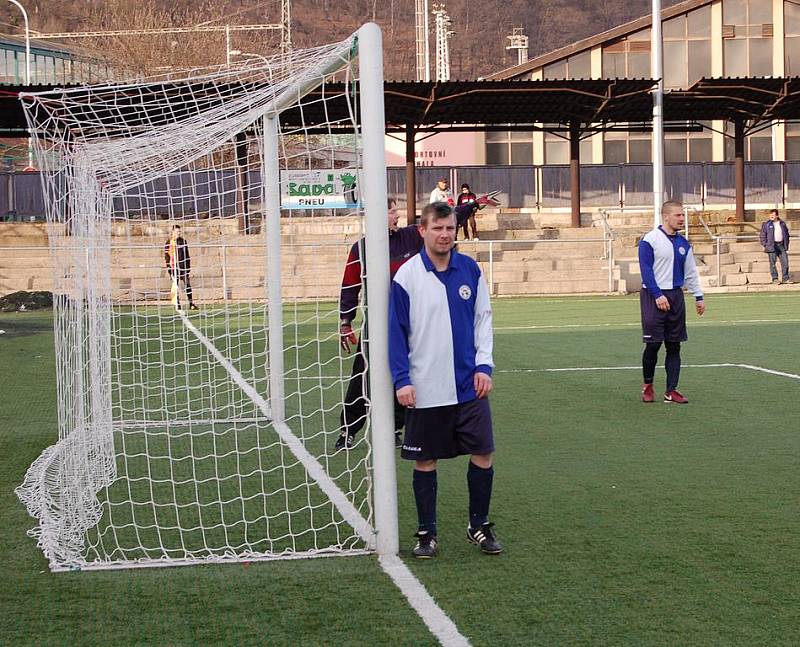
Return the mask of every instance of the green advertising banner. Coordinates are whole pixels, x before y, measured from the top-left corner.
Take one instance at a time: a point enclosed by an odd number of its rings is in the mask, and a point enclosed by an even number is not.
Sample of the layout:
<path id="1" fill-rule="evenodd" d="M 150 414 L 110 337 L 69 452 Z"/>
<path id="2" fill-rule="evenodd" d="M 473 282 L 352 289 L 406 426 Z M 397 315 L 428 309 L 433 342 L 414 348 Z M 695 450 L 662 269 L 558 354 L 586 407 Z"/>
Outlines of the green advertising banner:
<path id="1" fill-rule="evenodd" d="M 342 168 L 338 169 L 290 170 L 281 170 L 281 209 L 346 209 L 350 210 L 361 206 L 357 185 L 358 169 L 352 168 Z"/>

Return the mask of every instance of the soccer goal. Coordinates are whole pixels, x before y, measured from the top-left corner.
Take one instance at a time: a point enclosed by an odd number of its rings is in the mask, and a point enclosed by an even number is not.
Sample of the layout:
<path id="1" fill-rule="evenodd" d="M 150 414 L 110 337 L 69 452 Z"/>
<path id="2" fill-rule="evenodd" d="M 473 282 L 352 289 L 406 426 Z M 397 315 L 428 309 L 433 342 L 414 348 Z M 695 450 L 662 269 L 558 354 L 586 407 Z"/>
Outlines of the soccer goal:
<path id="1" fill-rule="evenodd" d="M 376 24 L 367 24 L 344 42 L 194 73 L 148 79 L 135 84 L 94 86 L 22 96 L 44 182 L 54 271 L 54 312 L 59 439 L 33 463 L 17 493 L 39 524 L 31 531 L 53 570 L 172 565 L 397 551 L 396 506 L 391 388 L 387 358 L 388 252 L 381 36 Z M 366 427 L 351 450 L 335 452 L 340 411 L 351 375 L 352 358 L 339 350 L 339 285 L 350 245 L 365 235 L 367 241 L 359 322 L 370 372 L 358 375 L 368 399 Z"/>

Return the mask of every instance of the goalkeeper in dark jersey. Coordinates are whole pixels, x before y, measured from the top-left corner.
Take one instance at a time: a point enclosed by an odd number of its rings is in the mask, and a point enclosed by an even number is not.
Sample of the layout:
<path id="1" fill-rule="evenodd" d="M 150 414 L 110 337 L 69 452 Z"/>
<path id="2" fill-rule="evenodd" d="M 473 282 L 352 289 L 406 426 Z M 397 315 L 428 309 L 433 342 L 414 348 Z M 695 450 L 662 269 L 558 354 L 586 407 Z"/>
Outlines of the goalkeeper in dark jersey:
<path id="1" fill-rule="evenodd" d="M 177 311 L 181 309 L 179 291 L 179 282 L 183 282 L 190 309 L 198 309 L 193 300 L 193 293 L 190 280 L 191 261 L 188 246 L 181 234 L 181 225 L 173 225 L 170 237 L 164 245 L 164 255 L 166 267 L 171 280 L 171 300 Z"/>
<path id="2" fill-rule="evenodd" d="M 351 247 L 343 277 L 340 298 L 340 343 L 343 350 L 350 354 L 355 347 L 355 354 L 352 371 L 340 417 L 341 430 L 335 446 L 337 450 L 352 447 L 356 434 L 365 426 L 367 415 L 367 401 L 365 395 L 367 388 L 366 362 L 361 346 L 361 341 L 353 330 L 352 323 L 356 316 L 362 285 L 362 270 L 361 259 L 363 255 L 364 237 Z M 395 200 L 389 198 L 387 215 L 389 232 L 390 276 L 392 278 L 400 266 L 419 252 L 424 242 L 416 225 L 398 228 L 398 217 Z M 395 430 L 402 429 L 404 422 L 404 408 L 395 400 Z M 400 445 L 400 432 L 396 431 L 396 444 Z"/>

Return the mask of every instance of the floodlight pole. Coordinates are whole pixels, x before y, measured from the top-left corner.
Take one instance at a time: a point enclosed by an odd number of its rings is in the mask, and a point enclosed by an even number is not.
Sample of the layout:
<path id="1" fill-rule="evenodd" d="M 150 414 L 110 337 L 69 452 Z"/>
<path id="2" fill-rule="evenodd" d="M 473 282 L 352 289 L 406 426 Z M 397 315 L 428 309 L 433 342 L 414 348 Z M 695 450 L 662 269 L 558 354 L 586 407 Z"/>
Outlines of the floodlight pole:
<path id="1" fill-rule="evenodd" d="M 375 510 L 376 548 L 380 556 L 395 555 L 399 552 L 396 473 L 394 441 L 394 389 L 389 367 L 388 349 L 389 269 L 389 243 L 386 223 L 387 189 L 385 154 L 385 114 L 383 88 L 382 38 L 380 29 L 375 23 L 367 23 L 357 31 L 358 40 L 360 75 L 360 104 L 362 120 L 362 148 L 363 152 L 359 183 L 365 214 L 365 224 L 368 243 L 365 250 L 367 278 L 366 293 L 369 320 L 367 346 L 369 372 L 370 414 L 374 464 L 373 473 Z"/>
<path id="2" fill-rule="evenodd" d="M 661 13 L 661 0 L 652 0 L 651 58 L 651 78 L 657 81 L 653 93 L 652 132 L 652 153 L 654 228 L 660 224 L 660 213 L 664 195 L 664 125 L 663 102 L 664 93 L 663 72 L 663 47 Z"/>
<path id="3" fill-rule="evenodd" d="M 22 13 L 25 27 L 25 50 L 26 54 L 25 77 L 25 84 L 29 88 L 31 81 L 31 64 L 30 41 L 30 32 L 28 15 L 24 7 L 16 0 L 7 0 L 20 9 Z M 32 143 L 29 136 L 28 143 L 28 168 L 33 168 L 33 160 Z"/>

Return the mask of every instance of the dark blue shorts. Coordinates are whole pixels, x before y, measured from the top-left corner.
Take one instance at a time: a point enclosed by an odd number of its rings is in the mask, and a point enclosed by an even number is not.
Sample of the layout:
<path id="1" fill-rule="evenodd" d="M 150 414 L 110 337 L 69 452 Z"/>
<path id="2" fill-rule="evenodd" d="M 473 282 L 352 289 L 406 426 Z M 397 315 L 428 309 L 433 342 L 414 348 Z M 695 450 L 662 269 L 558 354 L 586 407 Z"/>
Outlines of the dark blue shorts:
<path id="1" fill-rule="evenodd" d="M 482 398 L 459 404 L 421 409 L 411 408 L 406 409 L 405 435 L 401 453 L 402 458 L 410 460 L 426 460 L 441 459 L 470 454 L 483 455 L 494 453 L 494 447 L 491 414 L 488 398 Z"/>
<path id="2" fill-rule="evenodd" d="M 640 301 L 643 343 L 660 342 L 682 342 L 687 341 L 688 337 L 686 326 L 686 313 L 683 289 L 663 290 L 663 295 L 667 297 L 670 304 L 670 311 L 659 310 L 652 295 L 648 290 L 643 288 L 640 293 Z"/>

